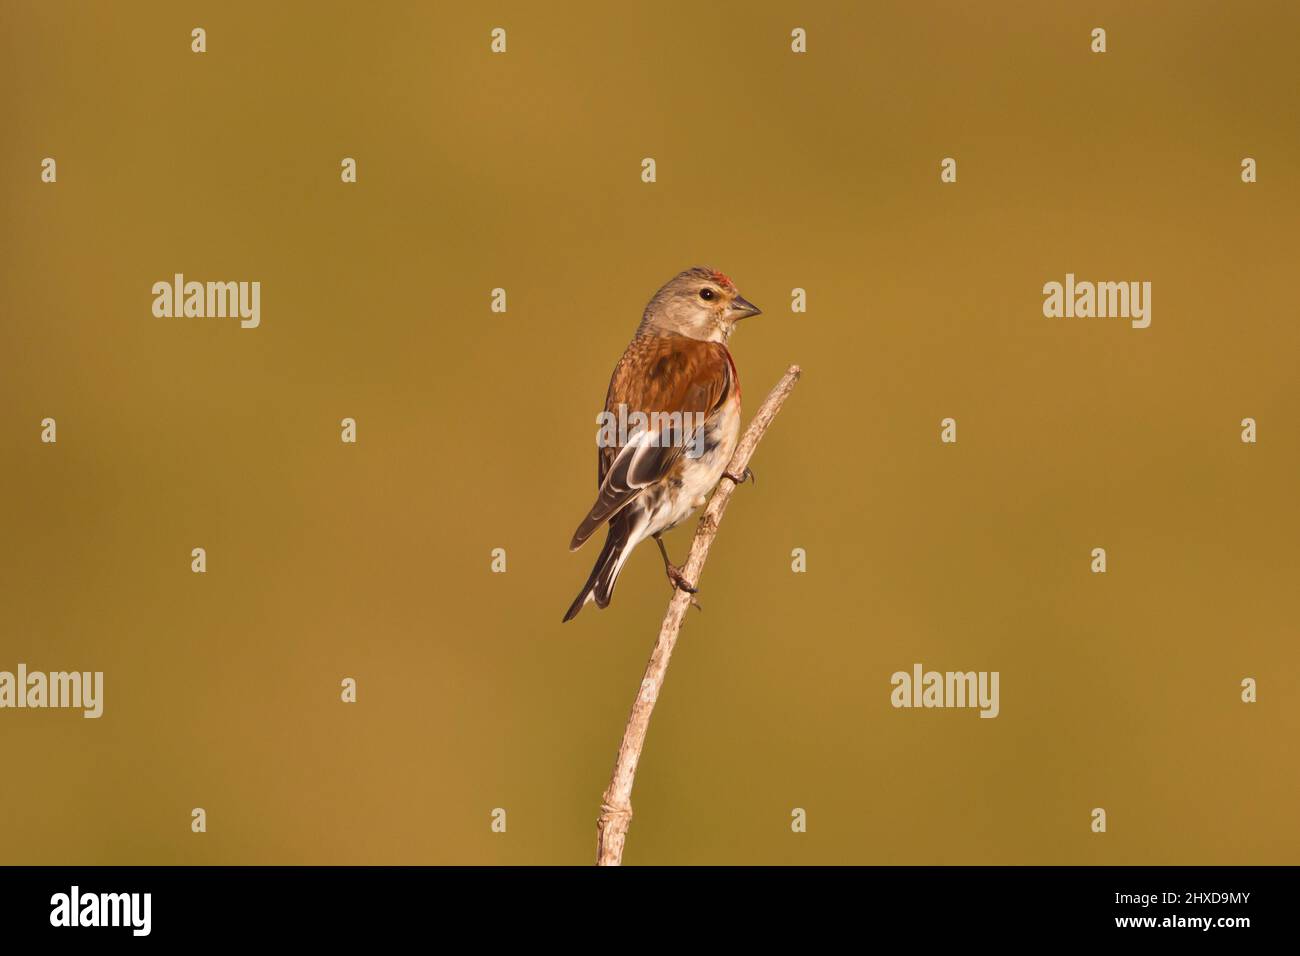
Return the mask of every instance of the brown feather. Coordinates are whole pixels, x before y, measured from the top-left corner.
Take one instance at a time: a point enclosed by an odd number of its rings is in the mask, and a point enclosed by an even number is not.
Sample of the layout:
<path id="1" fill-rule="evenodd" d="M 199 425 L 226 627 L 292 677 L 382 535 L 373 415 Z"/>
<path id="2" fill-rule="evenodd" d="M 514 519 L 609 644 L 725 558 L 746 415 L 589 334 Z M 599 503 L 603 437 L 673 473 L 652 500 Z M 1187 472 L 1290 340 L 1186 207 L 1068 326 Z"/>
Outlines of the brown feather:
<path id="1" fill-rule="evenodd" d="M 732 381 L 732 363 L 726 347 L 720 343 L 698 340 L 679 335 L 640 335 L 629 345 L 612 374 L 606 402 L 606 411 L 617 415 L 620 404 L 625 404 L 629 413 L 640 411 L 648 414 L 653 412 L 712 413 L 725 399 Z M 599 484 L 618 452 L 618 447 L 600 448 Z"/>
<path id="2" fill-rule="evenodd" d="M 607 395 L 606 411 L 618 417 L 620 404 L 626 406 L 625 416 L 635 413 L 676 412 L 686 415 L 704 414 L 706 420 L 716 413 L 735 387 L 733 364 L 725 345 L 677 335 L 642 334 L 633 340 L 614 370 Z M 658 480 L 671 472 L 680 461 L 684 448 L 679 444 L 665 446 L 638 463 L 638 483 L 630 486 L 606 487 L 605 480 L 622 446 L 610 446 L 598 448 L 598 496 L 572 538 L 570 548 L 577 550 L 594 531 L 638 496 L 646 485 L 642 482 Z"/>

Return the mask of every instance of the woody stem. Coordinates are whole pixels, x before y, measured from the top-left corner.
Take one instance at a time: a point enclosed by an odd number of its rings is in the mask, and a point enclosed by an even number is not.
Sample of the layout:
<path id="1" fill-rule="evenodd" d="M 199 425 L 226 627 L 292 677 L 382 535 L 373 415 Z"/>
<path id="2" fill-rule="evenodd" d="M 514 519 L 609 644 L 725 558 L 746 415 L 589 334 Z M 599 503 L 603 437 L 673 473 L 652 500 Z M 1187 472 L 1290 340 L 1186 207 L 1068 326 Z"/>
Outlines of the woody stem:
<path id="1" fill-rule="evenodd" d="M 597 865 L 620 865 L 632 815 L 631 796 L 637 768 L 651 718 L 681 626 L 691 605 L 691 594 L 677 589 L 670 600 L 658 637 L 628 719 L 609 786 L 604 793 L 598 823 Z M 726 470 L 733 475 L 744 474 L 752 454 L 801 375 L 801 369 L 793 364 L 767 396 L 742 437 Z M 689 555 L 683 567 L 683 575 L 698 587 L 703 567 L 730 497 L 737 486 L 733 483 L 720 483 L 712 496 L 698 525 Z"/>

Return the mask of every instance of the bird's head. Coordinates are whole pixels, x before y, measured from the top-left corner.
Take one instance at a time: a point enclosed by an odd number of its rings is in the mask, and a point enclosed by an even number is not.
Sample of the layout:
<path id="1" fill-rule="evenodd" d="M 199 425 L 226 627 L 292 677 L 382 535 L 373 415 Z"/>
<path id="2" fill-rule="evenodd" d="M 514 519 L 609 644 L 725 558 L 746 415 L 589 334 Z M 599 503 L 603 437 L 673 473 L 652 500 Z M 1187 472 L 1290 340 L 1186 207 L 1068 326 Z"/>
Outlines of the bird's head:
<path id="1" fill-rule="evenodd" d="M 705 267 L 695 267 L 681 273 L 669 281 L 656 293 L 647 306 L 642 319 L 641 330 L 664 334 L 675 333 L 699 340 L 725 342 L 740 319 L 761 314 L 761 310 L 741 296 L 731 279 L 721 272 Z"/>

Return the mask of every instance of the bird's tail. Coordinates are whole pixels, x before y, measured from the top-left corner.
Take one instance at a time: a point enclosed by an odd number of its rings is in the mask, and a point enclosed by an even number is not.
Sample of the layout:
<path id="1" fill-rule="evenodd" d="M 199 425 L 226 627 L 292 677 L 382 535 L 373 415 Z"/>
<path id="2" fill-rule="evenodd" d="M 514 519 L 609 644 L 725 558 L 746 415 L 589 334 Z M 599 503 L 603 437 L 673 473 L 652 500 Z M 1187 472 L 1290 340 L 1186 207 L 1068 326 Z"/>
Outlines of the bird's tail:
<path id="1" fill-rule="evenodd" d="M 569 608 L 563 619 L 564 623 L 574 618 L 589 600 L 593 600 L 600 609 L 608 606 L 619 574 L 629 552 L 636 543 L 633 539 L 633 523 L 626 511 L 616 516 L 611 522 L 604 545 L 585 584 Z"/>

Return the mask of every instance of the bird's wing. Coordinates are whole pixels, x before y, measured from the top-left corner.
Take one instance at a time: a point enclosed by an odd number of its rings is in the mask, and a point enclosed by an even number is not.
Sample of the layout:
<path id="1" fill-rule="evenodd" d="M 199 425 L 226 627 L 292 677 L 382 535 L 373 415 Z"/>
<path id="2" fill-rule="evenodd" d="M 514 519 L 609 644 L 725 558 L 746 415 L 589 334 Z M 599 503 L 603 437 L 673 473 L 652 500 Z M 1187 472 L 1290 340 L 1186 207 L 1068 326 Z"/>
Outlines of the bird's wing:
<path id="1" fill-rule="evenodd" d="M 625 420 L 638 411 L 652 417 L 655 413 L 680 413 L 680 418 L 630 434 L 625 444 L 599 448 L 599 489 L 596 501 L 574 535 L 570 549 L 578 549 L 595 530 L 638 496 L 642 490 L 667 474 L 691 440 L 696 413 L 709 417 L 727 398 L 734 385 L 731 360 L 724 345 L 675 335 L 639 337 L 628 347 L 612 376 L 605 410 L 617 420 Z M 663 434 L 665 427 L 685 427 L 684 431 L 670 437 Z"/>

